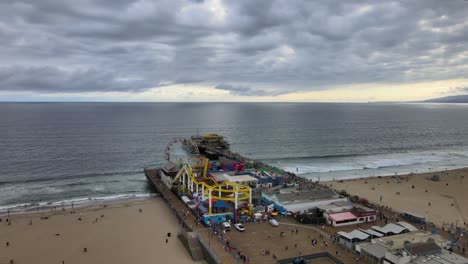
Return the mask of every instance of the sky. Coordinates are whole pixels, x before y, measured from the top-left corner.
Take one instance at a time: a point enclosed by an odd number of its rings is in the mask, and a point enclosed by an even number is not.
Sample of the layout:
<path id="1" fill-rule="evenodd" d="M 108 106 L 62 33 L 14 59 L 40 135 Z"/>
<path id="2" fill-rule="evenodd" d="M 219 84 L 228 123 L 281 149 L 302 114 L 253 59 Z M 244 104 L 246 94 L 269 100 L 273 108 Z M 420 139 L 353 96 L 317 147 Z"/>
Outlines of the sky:
<path id="1" fill-rule="evenodd" d="M 0 101 L 189 101 L 320 102 L 411 101 L 468 93 L 468 0 L 415 0 L 405 1 L 309 0 L 234 0 L 82 0 L 78 1 L 42 0 L 1 0 L 0 8 Z"/>

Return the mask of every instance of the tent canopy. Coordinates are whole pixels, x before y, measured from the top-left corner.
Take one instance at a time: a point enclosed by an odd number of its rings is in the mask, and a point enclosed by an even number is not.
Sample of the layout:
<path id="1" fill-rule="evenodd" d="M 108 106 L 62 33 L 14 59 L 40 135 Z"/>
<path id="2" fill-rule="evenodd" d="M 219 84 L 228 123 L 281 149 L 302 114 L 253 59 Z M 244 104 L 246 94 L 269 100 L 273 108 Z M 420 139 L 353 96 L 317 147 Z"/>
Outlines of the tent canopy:
<path id="1" fill-rule="evenodd" d="M 365 233 L 358 230 L 353 230 L 352 232 L 346 233 L 348 232 L 339 231 L 338 234 L 339 235 L 344 237 L 350 240 L 357 239 L 362 240 L 366 240 L 370 235 Z"/>
<path id="2" fill-rule="evenodd" d="M 411 232 L 418 231 L 418 230 L 419 229 L 414 226 L 406 222 L 399 221 L 401 222 L 396 222 L 396 224 L 401 226 L 405 228 L 409 231 Z"/>

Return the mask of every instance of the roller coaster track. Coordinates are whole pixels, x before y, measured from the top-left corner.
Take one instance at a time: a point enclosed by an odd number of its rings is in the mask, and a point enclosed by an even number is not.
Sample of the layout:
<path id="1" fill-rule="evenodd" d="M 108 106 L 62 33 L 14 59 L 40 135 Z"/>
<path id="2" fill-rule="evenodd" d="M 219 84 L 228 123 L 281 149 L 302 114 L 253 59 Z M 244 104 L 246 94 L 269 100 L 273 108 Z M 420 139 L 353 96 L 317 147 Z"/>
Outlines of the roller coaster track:
<path id="1" fill-rule="evenodd" d="M 233 182 L 227 180 L 220 183 L 214 178 L 207 176 L 208 161 L 206 158 L 203 162 L 203 170 L 199 178 L 188 161 L 179 161 L 181 164 L 178 172 L 172 181 L 172 185 L 179 184 L 183 192 L 189 191 L 192 193 L 197 193 L 197 195 L 201 195 L 203 201 L 209 199 L 209 212 L 211 215 L 211 205 L 213 200 L 217 200 L 226 201 L 234 203 L 236 208 L 237 208 L 239 202 L 248 200 L 250 206 L 252 202 L 251 198 L 252 194 L 252 190 L 250 186 Z M 208 180 L 213 184 L 207 184 Z"/>

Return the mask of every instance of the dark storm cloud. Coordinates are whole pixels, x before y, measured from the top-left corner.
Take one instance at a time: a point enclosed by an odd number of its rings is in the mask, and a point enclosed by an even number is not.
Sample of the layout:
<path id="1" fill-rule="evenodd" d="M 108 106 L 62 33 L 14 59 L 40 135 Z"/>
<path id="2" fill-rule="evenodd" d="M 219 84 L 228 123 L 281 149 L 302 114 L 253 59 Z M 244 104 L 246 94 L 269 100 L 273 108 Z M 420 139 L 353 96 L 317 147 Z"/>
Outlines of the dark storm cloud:
<path id="1" fill-rule="evenodd" d="M 163 86 L 168 85 L 164 82 L 158 83 L 151 83 L 145 80 L 120 77 L 115 73 L 92 69 L 69 71 L 47 66 L 35 67 L 26 68 L 20 67 L 0 68 L 0 79 L 2 83 L 6 88 L 5 90 L 24 91 L 35 91 L 47 93 L 87 92 L 100 91 L 106 92 L 121 91 L 139 92 L 154 86 Z"/>
<path id="2" fill-rule="evenodd" d="M 312 1 L 281 1 L 263 0 L 259 1 L 171 0 L 150 1 L 112 0 L 79 1 L 35 0 L 8 1 L 0 2 L 0 91 L 35 91 L 41 93 L 120 91 L 140 92 L 153 87 L 177 84 L 204 83 L 237 95 L 252 96 L 278 95 L 296 91 L 324 89 L 334 85 L 382 82 L 415 82 L 467 77 L 468 61 L 466 50 L 468 43 L 468 2 L 455 0 L 451 1 L 426 0 L 408 1 L 342 1 L 334 0 Z"/>

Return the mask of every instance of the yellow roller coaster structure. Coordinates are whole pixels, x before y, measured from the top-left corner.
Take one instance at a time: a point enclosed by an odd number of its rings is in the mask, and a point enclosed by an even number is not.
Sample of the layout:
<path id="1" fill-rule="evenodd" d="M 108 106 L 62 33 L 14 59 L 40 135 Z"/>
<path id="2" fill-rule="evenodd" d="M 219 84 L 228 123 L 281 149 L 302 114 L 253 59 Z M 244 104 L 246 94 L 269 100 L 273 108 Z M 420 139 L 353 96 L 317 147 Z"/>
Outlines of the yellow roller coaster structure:
<path id="1" fill-rule="evenodd" d="M 192 193 L 195 193 L 201 197 L 202 201 L 208 200 L 209 210 L 209 214 L 212 215 L 212 206 L 213 200 L 220 200 L 234 203 L 234 208 L 237 209 L 240 201 L 244 201 L 248 200 L 249 210 L 251 213 L 252 201 L 252 190 L 250 186 L 236 183 L 228 180 L 219 183 L 213 178 L 207 176 L 208 164 L 208 159 L 204 158 L 200 158 L 197 162 L 195 166 L 200 169 L 199 172 L 199 176 L 192 168 L 190 162 L 181 160 L 179 162 L 179 170 L 175 177 L 170 182 L 171 187 L 178 184 L 183 192 L 188 191 Z M 212 184 L 208 184 L 209 181 Z"/>

